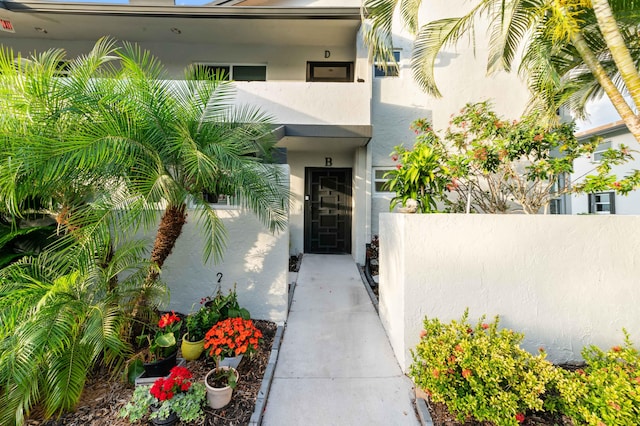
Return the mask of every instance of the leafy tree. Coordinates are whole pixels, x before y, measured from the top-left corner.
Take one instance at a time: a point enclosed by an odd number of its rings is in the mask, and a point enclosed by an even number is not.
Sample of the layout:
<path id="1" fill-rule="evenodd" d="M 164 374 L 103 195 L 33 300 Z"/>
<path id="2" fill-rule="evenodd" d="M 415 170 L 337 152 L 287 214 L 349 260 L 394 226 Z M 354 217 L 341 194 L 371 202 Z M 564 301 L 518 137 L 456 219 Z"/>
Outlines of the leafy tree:
<path id="1" fill-rule="evenodd" d="M 520 120 L 508 121 L 498 116 L 487 102 L 466 105 L 459 114 L 452 116 L 450 125 L 442 137 L 437 135 L 427 120 L 417 120 L 411 125 L 417 134 L 416 152 L 425 151 L 438 154 L 437 166 L 414 171 L 418 176 L 431 182 L 439 182 L 440 191 L 432 191 L 433 205 L 438 199 L 454 211 L 473 211 L 485 213 L 505 213 L 520 211 L 529 214 L 547 212 L 551 200 L 575 189 L 567 179 L 573 171 L 573 160 L 579 156 L 592 154 L 598 146 L 598 141 L 587 144 L 580 144 L 573 134 L 573 124 L 564 124 L 552 129 L 540 124 L 536 114 L 525 116 Z M 611 149 L 605 152 L 603 161 L 587 180 L 599 179 L 609 182 L 612 178 L 609 174 L 612 164 L 619 164 L 632 158 L 629 148 L 621 145 L 620 149 Z M 392 153 L 394 160 L 403 161 L 397 157 L 398 148 Z M 448 198 L 445 192 L 449 192 L 456 197 Z M 405 170 L 404 163 L 398 170 Z"/>
<path id="2" fill-rule="evenodd" d="M 638 113 L 640 106 L 640 51 L 637 34 L 640 26 L 640 5 L 637 0 L 533 0 L 479 0 L 469 13 L 461 17 L 436 20 L 421 26 L 417 17 L 422 0 L 366 0 L 363 4 L 364 15 L 370 24 L 365 29 L 365 39 L 374 58 L 392 59 L 392 21 L 396 7 L 399 7 L 401 19 L 408 29 L 416 35 L 412 64 L 414 75 L 418 83 L 431 95 L 440 96 L 434 77 L 434 65 L 437 55 L 444 47 L 457 44 L 464 35 L 473 35 L 476 21 L 486 16 L 489 22 L 490 32 L 488 71 L 493 72 L 500 69 L 510 70 L 519 49 L 524 46 L 524 57 L 520 68 L 528 77 L 533 92 L 532 109 L 547 111 L 547 119 L 553 118 L 558 107 L 565 106 L 582 115 L 586 101 L 606 94 L 635 138 L 640 142 L 640 117 Z"/>
<path id="3" fill-rule="evenodd" d="M 4 49 L 1 56 L 0 102 L 10 113 L 1 124 L 5 155 L 0 159 L 6 167 L 0 175 L 0 195 L 11 212 L 17 214 L 17 206 L 24 197 L 43 193 L 57 195 L 51 204 L 57 207 L 57 222 L 84 244 L 111 241 L 114 229 L 125 235 L 141 226 L 158 228 L 150 259 L 159 269 L 150 269 L 147 279 L 149 285 L 157 280 L 159 272 L 174 246 L 187 217 L 187 205 L 195 206 L 205 241 L 204 258 L 220 259 L 225 245 L 225 232 L 215 210 L 206 202 L 203 191 L 237 195 L 242 205 L 253 210 L 273 231 L 284 228 L 287 215 L 288 193 L 283 175 L 277 168 L 264 162 L 273 148 L 268 118 L 256 108 L 233 106 L 234 85 L 202 70 L 187 70 L 185 80 L 169 80 L 164 67 L 146 51 L 128 43 L 117 49 L 114 42 L 103 39 L 98 42 L 91 53 L 68 62 L 66 78 L 59 78 L 58 63 L 66 61 L 63 50 L 52 50 L 25 60 Z M 158 226 L 156 214 L 158 208 L 165 208 Z M 142 292 L 136 306 L 143 306 L 146 298 Z"/>
<path id="4" fill-rule="evenodd" d="M 87 54 L 69 61 L 62 78 L 58 65 L 66 62 L 65 51 L 55 49 L 25 58 L 0 48 L 0 184 L 0 202 L 7 213 L 21 219 L 26 213 L 25 202 L 37 198 L 43 203 L 38 211 L 55 217 L 59 234 L 65 236 L 38 257 L 24 259 L 0 271 L 0 424 L 21 423 L 32 406 L 42 403 L 47 416 L 72 408 L 78 399 L 88 372 L 100 362 L 116 366 L 129 349 L 122 336 L 129 320 L 141 307 L 156 308 L 163 293 L 157 275 L 185 224 L 187 206 L 195 205 L 206 240 L 204 258 L 221 258 L 226 237 L 221 222 L 203 196 L 203 191 L 238 195 L 242 205 L 252 210 L 274 231 L 285 226 L 288 198 L 284 175 L 265 161 L 275 142 L 268 137 L 271 128 L 264 114 L 250 107 L 233 107 L 233 84 L 191 70 L 184 81 L 169 81 L 161 64 L 148 53 L 128 43 L 119 49 L 112 40 L 103 39 Z M 159 227 L 149 262 L 142 262 L 143 248 L 131 242 L 130 235 L 140 227 Z M 158 208 L 166 210 L 158 225 Z"/>

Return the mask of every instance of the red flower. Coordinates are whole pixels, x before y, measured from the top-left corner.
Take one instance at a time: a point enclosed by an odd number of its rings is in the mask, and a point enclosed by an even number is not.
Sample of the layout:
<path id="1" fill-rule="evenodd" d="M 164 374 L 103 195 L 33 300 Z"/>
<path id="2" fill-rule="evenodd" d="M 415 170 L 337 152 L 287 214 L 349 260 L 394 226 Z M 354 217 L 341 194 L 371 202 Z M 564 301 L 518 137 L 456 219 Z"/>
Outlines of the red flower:
<path id="1" fill-rule="evenodd" d="M 399 171 L 402 167 L 402 165 L 401 164 L 397 164 L 396 167 Z"/>
<path id="2" fill-rule="evenodd" d="M 192 379 L 192 374 L 186 367 L 176 366 L 171 370 L 170 375 L 166 378 L 161 377 L 154 382 L 149 391 L 155 398 L 161 401 L 172 399 L 177 394 L 183 392 L 187 392 L 193 383 L 188 379 Z"/>
<path id="3" fill-rule="evenodd" d="M 462 372 L 462 376 L 466 379 L 468 379 L 471 375 L 472 377 L 472 371 L 468 369 L 463 369 Z"/>
<path id="4" fill-rule="evenodd" d="M 161 328 L 165 328 L 165 327 L 180 321 L 180 318 L 176 315 L 174 311 L 171 311 L 171 313 L 167 313 L 163 315 L 160 319 L 158 323 L 158 327 Z"/>
<path id="5" fill-rule="evenodd" d="M 391 155 L 393 156 L 391 157 L 394 162 L 398 160 L 398 155 L 394 154 L 395 155 Z"/>
<path id="6" fill-rule="evenodd" d="M 484 322 L 481 326 L 482 328 L 486 330 L 487 329 L 489 328 L 489 324 L 485 323 Z"/>
<path id="7" fill-rule="evenodd" d="M 432 373 L 434 377 L 434 378 L 438 378 L 440 374 L 440 371 L 438 369 L 434 369 L 433 368 Z"/>
<path id="8" fill-rule="evenodd" d="M 420 338 L 424 338 L 427 334 L 427 331 L 425 330 L 421 330 L 420 334 Z"/>
<path id="9" fill-rule="evenodd" d="M 536 134 L 533 139 L 534 141 L 538 142 L 543 140 L 544 136 L 541 134 Z"/>
<path id="10" fill-rule="evenodd" d="M 457 352 L 463 352 L 463 349 L 461 345 L 459 344 L 453 349 Z"/>
<path id="11" fill-rule="evenodd" d="M 525 418 L 524 414 L 520 413 L 518 413 L 515 415 L 515 419 L 520 423 L 524 422 Z"/>
<path id="12" fill-rule="evenodd" d="M 612 346 L 612 351 L 615 352 L 621 352 L 622 348 L 619 346 L 614 346 L 613 348 Z"/>

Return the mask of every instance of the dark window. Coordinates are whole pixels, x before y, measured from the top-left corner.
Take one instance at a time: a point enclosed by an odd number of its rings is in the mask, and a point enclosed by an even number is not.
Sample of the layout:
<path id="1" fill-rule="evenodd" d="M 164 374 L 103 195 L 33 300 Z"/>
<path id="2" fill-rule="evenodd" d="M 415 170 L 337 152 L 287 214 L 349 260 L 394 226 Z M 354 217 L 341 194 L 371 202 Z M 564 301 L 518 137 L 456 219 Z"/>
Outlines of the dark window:
<path id="1" fill-rule="evenodd" d="M 218 79 L 241 81 L 266 81 L 266 65 L 223 65 L 197 64 L 193 68 L 206 76 L 205 77 L 210 78 L 213 76 L 218 76 Z"/>
<path id="2" fill-rule="evenodd" d="M 589 213 L 594 214 L 615 214 L 615 192 L 603 192 L 601 193 L 597 193 L 589 194 Z"/>
<path id="3" fill-rule="evenodd" d="M 266 81 L 266 66 L 260 66 L 234 65 L 232 68 L 232 79 L 236 81 Z"/>
<path id="4" fill-rule="evenodd" d="M 312 82 L 353 82 L 353 62 L 307 62 L 307 81 Z"/>
<path id="5" fill-rule="evenodd" d="M 394 51 L 393 54 L 395 61 L 395 63 L 391 61 L 386 62 L 376 62 L 374 65 L 374 77 L 395 77 L 399 76 L 399 68 L 398 64 L 400 60 L 400 51 Z"/>

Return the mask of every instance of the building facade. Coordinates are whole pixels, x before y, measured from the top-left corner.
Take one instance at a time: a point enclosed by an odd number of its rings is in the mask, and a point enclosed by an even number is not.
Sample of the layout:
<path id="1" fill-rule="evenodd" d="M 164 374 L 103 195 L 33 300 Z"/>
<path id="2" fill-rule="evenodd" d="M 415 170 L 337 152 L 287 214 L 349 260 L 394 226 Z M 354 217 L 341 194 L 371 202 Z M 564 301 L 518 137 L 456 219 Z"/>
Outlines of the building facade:
<path id="1" fill-rule="evenodd" d="M 598 147 L 591 157 L 582 157 L 574 161 L 574 172 L 571 177 L 572 183 L 578 183 L 598 166 L 603 152 L 611 148 L 618 149 L 623 145 L 628 147 L 634 156 L 634 160 L 621 165 L 612 166 L 612 173 L 618 178 L 623 178 L 634 170 L 640 168 L 638 157 L 640 153 L 640 146 L 633 136 L 628 130 L 623 121 L 618 121 L 597 127 L 575 134 L 579 141 L 587 142 L 596 137 L 601 138 Z M 640 214 L 640 192 L 636 190 L 626 195 L 617 194 L 613 191 L 590 194 L 572 194 L 569 200 L 569 208 L 567 213 L 578 214 Z"/>
<path id="2" fill-rule="evenodd" d="M 350 253 L 357 262 L 364 262 L 365 245 L 378 230 L 378 214 L 389 210 L 390 194 L 382 188 L 383 174 L 394 165 L 389 156 L 395 145 L 412 146 L 415 136 L 409 129 L 410 122 L 419 118 L 431 119 L 435 129 L 445 129 L 451 116 L 469 102 L 492 100 L 497 113 L 516 119 L 523 111 L 529 94 L 516 74 L 486 75 L 486 36 L 483 28 L 478 27 L 476 47 L 463 45 L 442 53 L 436 64 L 436 78 L 444 97 L 437 99 L 428 96 L 415 84 L 410 68 L 413 37 L 399 26 L 394 34 L 398 72 L 384 72 L 370 63 L 361 35 L 360 0 L 280 0 L 214 1 L 205 5 L 180 6 L 163 0 L 132 0 L 128 3 L 82 3 L 40 0 L 0 0 L 0 18 L 9 23 L 0 34 L 0 44 L 25 54 L 50 48 L 65 48 L 71 57 L 88 51 L 99 37 L 106 36 L 137 43 L 149 50 L 165 64 L 173 78 L 180 79 L 185 67 L 192 64 L 224 69 L 236 82 L 238 102 L 261 106 L 274 118 L 274 131 L 290 169 L 291 206 L 289 253 Z M 460 0 L 432 2 L 422 6 L 422 22 L 462 13 L 469 5 Z"/>

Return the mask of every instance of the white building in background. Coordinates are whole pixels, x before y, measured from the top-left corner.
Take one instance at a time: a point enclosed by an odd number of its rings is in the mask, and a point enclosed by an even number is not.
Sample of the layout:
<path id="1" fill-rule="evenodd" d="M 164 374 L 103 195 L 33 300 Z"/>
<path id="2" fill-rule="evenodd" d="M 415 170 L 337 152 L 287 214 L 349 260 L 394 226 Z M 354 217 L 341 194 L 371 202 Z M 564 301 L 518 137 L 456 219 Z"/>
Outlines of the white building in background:
<path id="1" fill-rule="evenodd" d="M 89 50 L 98 38 L 106 35 L 140 44 L 158 57 L 178 79 L 187 65 L 196 63 L 225 68 L 237 82 L 238 101 L 260 105 L 275 117 L 278 146 L 286 150 L 286 160 L 291 170 L 290 181 L 293 199 L 290 215 L 290 252 L 351 253 L 357 262 L 364 262 L 365 245 L 378 230 L 378 213 L 388 211 L 391 195 L 380 190 L 381 175 L 393 165 L 389 155 L 396 144 L 412 145 L 415 136 L 408 128 L 413 119 L 427 117 L 438 130 L 446 128 L 450 115 L 469 102 L 492 100 L 498 113 L 515 118 L 522 113 L 529 94 L 515 73 L 486 76 L 486 42 L 477 39 L 478 50 L 464 46 L 441 54 L 436 65 L 436 78 L 444 98 L 435 99 L 423 93 L 413 80 L 409 66 L 413 37 L 399 30 L 393 38 L 400 67 L 398 75 L 388 75 L 373 68 L 361 38 L 360 0 L 272 0 L 216 1 L 200 6 L 177 6 L 165 0 L 132 0 L 128 3 L 86 3 L 40 0 L 0 0 L 0 18 L 10 23 L 10 31 L 0 32 L 0 44 L 24 53 L 59 47 L 66 49 L 71 57 Z M 423 21 L 450 16 L 469 6 L 461 0 L 443 1 L 425 3 Z"/>
<path id="2" fill-rule="evenodd" d="M 640 145 L 628 130 L 623 121 L 618 121 L 599 126 L 576 134 L 578 140 L 586 142 L 595 137 L 602 137 L 601 142 L 593 155 L 588 158 L 582 157 L 574 161 L 574 172 L 571 177 L 572 183 L 578 183 L 586 175 L 592 172 L 598 166 L 602 156 L 602 152 L 612 148 L 620 148 L 621 144 L 629 147 L 635 159 L 624 164 L 613 167 L 612 172 L 619 180 L 629 174 L 634 170 L 640 168 Z M 590 194 L 572 194 L 568 202 L 569 206 L 566 212 L 573 214 L 640 214 L 640 191 L 636 190 L 626 195 L 620 195 L 612 191 Z"/>

